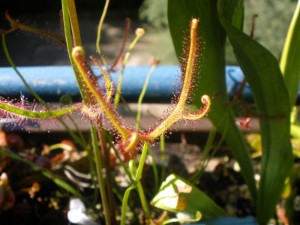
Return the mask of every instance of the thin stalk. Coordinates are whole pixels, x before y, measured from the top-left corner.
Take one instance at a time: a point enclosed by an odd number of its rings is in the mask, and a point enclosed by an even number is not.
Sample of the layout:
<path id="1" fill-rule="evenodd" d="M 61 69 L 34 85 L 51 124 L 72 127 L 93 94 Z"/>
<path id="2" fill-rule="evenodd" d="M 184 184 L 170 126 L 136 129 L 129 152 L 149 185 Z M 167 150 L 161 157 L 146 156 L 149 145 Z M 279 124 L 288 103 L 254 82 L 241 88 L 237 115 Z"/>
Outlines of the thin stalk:
<path id="1" fill-rule="evenodd" d="M 70 64 L 71 64 L 77 81 L 81 95 L 85 104 L 86 102 L 87 104 L 88 100 L 87 96 L 85 93 L 85 89 L 81 80 L 80 77 L 79 73 L 74 63 L 72 56 L 73 42 L 72 37 L 72 33 L 70 27 L 71 27 L 69 14 L 68 5 L 68 0 L 62 0 L 62 8 L 63 22 L 64 32 L 66 40 L 67 50 L 70 62 Z"/>
<path id="2" fill-rule="evenodd" d="M 154 151 L 149 151 L 149 156 L 151 157 L 152 161 L 151 166 L 153 171 L 154 179 L 154 184 L 155 182 L 154 188 L 155 192 L 157 192 L 159 188 L 159 177 L 158 172 L 157 165 L 154 159 L 153 152 Z"/>
<path id="3" fill-rule="evenodd" d="M 94 130 L 96 129 L 91 129 L 92 145 L 94 156 L 97 174 L 97 178 L 99 186 L 99 189 L 103 205 L 104 210 L 105 220 L 106 225 L 111 225 L 111 218 L 110 213 L 109 206 L 106 193 L 105 190 L 106 190 L 105 185 L 104 178 L 102 174 L 102 171 L 103 167 L 99 149 L 98 146 L 98 139 L 97 132 Z"/>
<path id="4" fill-rule="evenodd" d="M 80 74 L 76 66 L 72 57 L 72 52 L 73 46 L 72 39 L 72 35 L 70 27 L 70 21 L 71 19 L 72 28 L 74 39 L 74 45 L 77 46 L 77 45 L 81 46 L 81 42 L 79 29 L 76 10 L 74 0 L 62 0 L 62 7 L 64 27 L 65 34 L 68 53 L 71 64 L 75 74 L 80 91 L 82 97 L 85 104 L 91 103 L 92 97 L 88 95 L 89 91 L 88 88 L 85 88 L 81 79 Z M 99 152 L 98 145 L 97 136 L 97 132 L 94 126 L 90 122 L 90 128 L 92 140 L 93 145 L 92 145 L 95 161 L 97 174 L 97 178 L 99 185 L 99 189 L 103 204 L 105 216 L 106 225 L 110 225 L 111 223 L 109 211 L 109 208 L 106 197 L 104 179 L 102 175 L 102 164 Z"/>
<path id="5" fill-rule="evenodd" d="M 77 111 L 81 108 L 82 108 L 82 104 L 81 103 L 67 107 L 52 110 L 44 111 L 32 111 L 32 109 L 23 109 L 19 107 L 12 105 L 11 105 L 6 102 L 0 102 L 0 109 L 20 117 L 24 117 L 34 119 L 46 119 L 60 117 L 71 113 Z"/>
<path id="6" fill-rule="evenodd" d="M 143 88 L 140 94 L 138 101 L 138 106 L 136 120 L 135 127 L 137 131 L 140 127 L 141 110 L 142 104 L 143 99 L 146 93 L 150 77 L 157 65 L 156 63 L 152 65 L 147 75 L 144 83 Z"/>
<path id="7" fill-rule="evenodd" d="M 119 66 L 121 66 L 122 62 L 124 58 L 125 52 L 125 48 L 129 34 L 131 24 L 131 20 L 128 18 L 126 18 L 126 22 L 124 32 L 124 36 L 121 48 L 120 47 L 120 52 L 118 56 L 115 61 L 110 68 L 109 71 L 114 71 L 118 70 Z"/>
<path id="8" fill-rule="evenodd" d="M 137 188 L 143 210 L 146 215 L 146 216 L 149 220 L 151 214 L 147 200 L 145 196 L 143 188 L 140 181 L 141 179 L 145 163 L 149 148 L 149 144 L 145 143 L 142 150 L 142 154 L 139 163 L 138 167 L 135 171 L 135 164 L 133 160 L 130 162 L 132 162 L 130 167 L 131 174 L 133 177 L 133 182 L 131 186 L 127 188 L 123 197 L 122 206 L 121 225 L 125 224 L 127 208 L 128 201 L 130 194 L 133 189 Z M 135 175 L 132 174 L 135 173 Z"/>
<path id="9" fill-rule="evenodd" d="M 166 166 L 165 165 L 166 160 L 165 157 L 165 139 L 164 132 L 160 137 L 160 148 L 161 160 L 163 167 L 162 165 L 161 180 L 160 184 L 161 183 L 166 179 L 165 178 L 166 171 L 165 170 Z"/>
<path id="10" fill-rule="evenodd" d="M 95 162 L 94 158 L 95 158 L 93 153 L 94 151 L 93 146 L 87 146 L 86 149 L 89 161 L 89 169 L 92 179 L 91 178 L 92 184 L 94 187 L 98 187 L 96 186 L 100 184 L 99 183 L 97 177 L 97 169 L 95 163 L 92 162 Z M 94 207 L 98 202 L 98 193 L 100 193 L 99 189 L 101 188 L 99 187 L 94 189 L 94 196 L 93 203 L 91 205 Z"/>
<path id="11" fill-rule="evenodd" d="M 142 176 L 142 174 L 144 167 L 146 159 L 149 149 L 149 144 L 147 143 L 145 143 L 143 147 L 141 157 L 139 161 L 139 163 L 134 179 L 136 182 L 138 191 L 142 206 L 143 210 L 145 213 L 148 219 L 149 219 L 151 214 L 150 211 L 148 203 L 144 193 L 144 191 L 140 181 Z"/>
<path id="12" fill-rule="evenodd" d="M 97 35 L 96 44 L 97 53 L 100 55 L 102 63 L 103 63 L 103 65 L 107 66 L 106 60 L 105 59 L 102 54 L 100 46 L 101 37 L 101 33 L 103 25 L 107 12 L 110 1 L 111 0 L 106 0 L 104 8 L 98 25 Z"/>
<path id="13" fill-rule="evenodd" d="M 80 31 L 78 21 L 77 12 L 74 0 L 67 0 L 68 8 L 68 13 L 70 20 L 72 30 L 72 34 L 74 43 L 73 42 L 74 46 L 82 46 Z"/>
<path id="14" fill-rule="evenodd" d="M 151 215 L 147 199 L 146 199 L 143 187 L 140 181 L 137 181 L 136 186 L 139 196 L 143 210 L 147 219 L 149 220 Z"/>
<path id="15" fill-rule="evenodd" d="M 126 216 L 128 204 L 128 201 L 131 191 L 135 189 L 135 186 L 133 185 L 126 189 L 126 190 L 123 196 L 122 204 L 121 219 L 121 225 L 125 225 L 126 223 Z"/>
<path id="16" fill-rule="evenodd" d="M 106 97 L 107 101 L 110 101 L 112 97 L 113 93 L 113 83 L 110 76 L 106 70 L 102 67 L 102 65 L 99 60 L 98 61 L 95 57 L 91 56 L 90 57 L 90 58 L 94 63 L 100 70 L 103 76 L 105 81 L 105 85 Z"/>
<path id="17" fill-rule="evenodd" d="M 110 150 L 107 146 L 107 143 L 105 137 L 105 132 L 102 127 L 98 127 L 97 129 L 98 137 L 99 135 L 99 140 L 103 155 L 104 155 L 104 163 L 106 174 L 106 185 L 107 197 L 109 205 L 110 213 L 111 224 L 117 224 L 115 213 L 115 206 L 114 202 L 112 178 L 111 172 L 110 157 Z"/>
<path id="18" fill-rule="evenodd" d="M 128 168 L 122 160 L 118 151 L 113 143 L 111 136 L 108 134 L 106 134 L 106 137 L 110 145 L 110 146 L 113 150 L 122 168 L 124 169 L 125 173 L 130 180 L 131 183 L 134 183 L 134 180 Z"/>
<path id="19" fill-rule="evenodd" d="M 125 55 L 122 65 L 122 67 L 118 81 L 117 89 L 116 92 L 114 100 L 114 107 L 116 108 L 118 105 L 120 100 L 122 84 L 124 75 L 124 73 L 126 66 L 131 54 L 132 49 L 133 49 L 138 41 L 144 34 L 144 30 L 140 28 L 139 27 L 136 31 L 136 35 L 134 39 L 131 43 Z"/>

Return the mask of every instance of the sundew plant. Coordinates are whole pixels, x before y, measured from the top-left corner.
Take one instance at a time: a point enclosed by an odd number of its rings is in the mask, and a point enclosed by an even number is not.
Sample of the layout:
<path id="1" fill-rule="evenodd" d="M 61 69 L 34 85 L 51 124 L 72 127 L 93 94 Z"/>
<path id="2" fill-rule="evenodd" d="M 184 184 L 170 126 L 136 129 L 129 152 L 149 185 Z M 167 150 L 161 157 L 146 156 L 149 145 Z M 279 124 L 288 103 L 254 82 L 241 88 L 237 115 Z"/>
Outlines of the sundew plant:
<path id="1" fill-rule="evenodd" d="M 112 165 L 120 164 L 124 167 L 131 182 L 131 186 L 125 191 L 122 202 L 121 224 L 125 224 L 126 218 L 127 201 L 131 190 L 137 189 L 146 220 L 151 221 L 152 215 L 140 181 L 142 172 L 149 146 L 162 136 L 177 122 L 181 120 L 199 120 L 207 114 L 210 108 L 211 102 L 210 97 L 205 94 L 199 97 L 202 104 L 198 110 L 191 111 L 187 106 L 194 95 L 193 91 L 196 79 L 195 75 L 199 69 L 199 59 L 200 49 L 198 37 L 198 31 L 200 20 L 196 18 L 190 18 L 190 25 L 187 22 L 186 27 L 190 26 L 190 30 L 186 38 L 186 43 L 184 56 L 185 60 L 182 64 L 181 89 L 180 93 L 173 99 L 173 107 L 169 114 L 165 115 L 154 127 L 144 130 L 129 126 L 116 109 L 116 105 L 113 96 L 117 96 L 121 93 L 113 93 L 112 83 L 109 74 L 109 70 L 103 68 L 109 68 L 101 52 L 100 43 L 101 29 L 106 13 L 109 2 L 107 0 L 99 25 L 96 47 L 97 53 L 101 59 L 97 61 L 95 57 L 91 57 L 92 61 L 96 62 L 102 75 L 105 77 L 105 92 L 100 88 L 97 80 L 86 57 L 80 35 L 80 29 L 78 22 L 74 0 L 62 0 L 62 10 L 65 40 L 60 39 L 48 32 L 28 27 L 23 25 L 6 14 L 6 19 L 11 25 L 11 29 L 7 31 L 1 31 L 2 37 L 2 41 L 7 58 L 18 74 L 18 71 L 9 55 L 5 43 L 5 36 L 16 29 L 19 29 L 57 40 L 66 45 L 72 67 L 78 83 L 82 97 L 82 102 L 73 104 L 69 104 L 63 107 L 54 109 L 49 106 L 41 99 L 35 95 L 36 99 L 40 104 L 29 105 L 23 98 L 18 101 L 13 101 L 2 98 L 0 100 L 0 105 L 1 117 L 10 118 L 21 122 L 25 120 L 44 120 L 56 118 L 63 122 L 64 118 L 76 112 L 80 112 L 85 117 L 89 119 L 93 153 L 91 158 L 95 161 L 96 174 L 104 211 L 106 225 L 115 223 L 114 209 L 111 200 L 110 193 L 106 185 L 111 185 L 103 175 L 101 171 L 105 168 L 108 173 Z M 104 118 L 110 122 L 112 128 L 108 132 L 114 135 L 116 141 L 113 146 L 114 152 L 113 156 L 107 146 L 106 132 L 102 126 Z M 139 151 L 141 151 L 140 161 L 136 169 L 134 161 Z M 139 37 L 144 33 L 141 29 L 136 35 Z M 128 161 L 130 170 L 126 169 Z M 126 56 L 122 59 L 126 61 Z"/>

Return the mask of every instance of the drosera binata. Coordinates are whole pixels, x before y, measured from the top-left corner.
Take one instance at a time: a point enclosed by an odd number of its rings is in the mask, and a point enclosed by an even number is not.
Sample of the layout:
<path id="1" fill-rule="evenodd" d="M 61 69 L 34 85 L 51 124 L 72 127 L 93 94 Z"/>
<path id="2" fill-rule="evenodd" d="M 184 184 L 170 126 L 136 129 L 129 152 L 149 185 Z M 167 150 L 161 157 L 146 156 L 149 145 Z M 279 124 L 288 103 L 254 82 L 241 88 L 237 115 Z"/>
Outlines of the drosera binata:
<path id="1" fill-rule="evenodd" d="M 124 161 L 127 161 L 134 157 L 142 144 L 153 142 L 168 130 L 177 122 L 182 119 L 187 120 L 197 120 L 206 115 L 210 107 L 211 101 L 208 95 L 204 95 L 200 98 L 204 107 L 196 112 L 191 112 L 185 108 L 190 96 L 192 89 L 194 76 L 198 62 L 197 57 L 199 47 L 197 34 L 199 23 L 199 19 L 192 19 L 190 27 L 190 33 L 187 59 L 186 66 L 183 70 L 183 74 L 182 88 L 177 103 L 174 108 L 174 109 L 162 122 L 152 129 L 147 131 L 140 130 L 136 130 L 128 126 L 122 119 L 109 100 L 105 99 L 105 94 L 100 89 L 95 86 L 95 82 L 93 82 L 94 77 L 88 65 L 85 60 L 85 56 L 83 48 L 80 46 L 73 48 L 72 57 L 83 81 L 90 91 L 97 104 L 103 113 L 111 123 L 114 129 L 119 134 L 119 139 L 116 146 L 120 153 Z"/>
<path id="2" fill-rule="evenodd" d="M 197 70 L 199 43 L 197 34 L 199 23 L 199 19 L 192 19 L 190 26 L 189 44 L 186 59 L 186 64 L 182 71 L 182 87 L 173 110 L 157 125 L 151 129 L 145 130 L 136 129 L 126 124 L 126 123 L 116 110 L 111 100 L 112 94 L 107 95 L 111 90 L 104 91 L 99 88 L 93 72 L 85 58 L 85 54 L 82 46 L 75 46 L 72 50 L 72 59 L 79 73 L 80 78 L 91 101 L 89 104 L 83 102 L 52 110 L 46 109 L 41 111 L 28 108 L 20 107 L 13 103 L 2 98 L 0 100 L 0 109 L 3 113 L 1 114 L 8 117 L 11 115 L 34 119 L 47 119 L 55 117 L 60 117 L 75 112 L 80 112 L 91 120 L 94 127 L 101 126 L 98 122 L 101 118 L 103 114 L 111 124 L 114 130 L 117 134 L 117 138 L 116 149 L 118 150 L 122 160 L 126 162 L 135 157 L 139 149 L 145 144 L 151 144 L 163 134 L 171 128 L 171 126 L 180 120 L 199 120 L 208 113 L 211 103 L 209 96 L 205 95 L 201 96 L 202 108 L 194 113 L 185 108 L 189 101 L 192 92 L 194 76 Z M 111 87 L 107 83 L 106 88 Z M 110 82 L 109 79 L 104 82 Z"/>

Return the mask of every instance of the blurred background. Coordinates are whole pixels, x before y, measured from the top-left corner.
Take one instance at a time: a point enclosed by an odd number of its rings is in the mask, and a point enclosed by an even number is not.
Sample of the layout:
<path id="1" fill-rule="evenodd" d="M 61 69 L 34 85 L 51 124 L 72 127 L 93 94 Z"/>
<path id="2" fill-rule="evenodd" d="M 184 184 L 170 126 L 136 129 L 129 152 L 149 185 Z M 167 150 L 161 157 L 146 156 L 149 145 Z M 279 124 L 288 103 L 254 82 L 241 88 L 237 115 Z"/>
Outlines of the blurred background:
<path id="1" fill-rule="evenodd" d="M 132 22 L 130 37 L 134 38 L 134 31 L 137 27 L 141 27 L 145 29 L 146 33 L 135 47 L 128 65 L 149 65 L 153 57 L 161 58 L 161 64 L 177 64 L 177 60 L 173 48 L 171 39 L 168 31 L 167 14 L 167 0 L 111 0 L 111 2 L 106 20 L 103 28 L 101 45 L 102 51 L 108 62 L 113 62 L 119 52 L 122 42 L 126 18 L 130 18 Z M 245 18 L 244 29 L 246 33 L 250 33 L 253 15 L 257 14 L 254 38 L 260 42 L 266 47 L 279 59 L 285 36 L 297 1 L 289 0 L 263 0 L 245 0 Z M 24 32 L 18 31 L 7 35 L 6 39 L 9 50 L 13 59 L 17 65 L 22 66 L 47 65 L 64 65 L 69 64 L 66 51 L 63 47 L 50 40 L 46 40 Z M 60 18 L 59 13 L 61 6 L 60 0 L 0 0 L 0 29 L 8 29 L 7 23 L 3 17 L 4 12 L 7 10 L 12 17 L 27 25 L 49 30 L 55 33 L 62 35 L 62 29 L 60 25 Z M 84 47 L 89 55 L 95 54 L 95 44 L 98 21 L 99 21 L 105 0 L 77 0 L 77 5 Z M 236 61 L 229 45 L 227 51 L 227 64 L 236 64 Z M 0 48 L 0 66 L 9 66 L 3 55 L 3 51 Z"/>

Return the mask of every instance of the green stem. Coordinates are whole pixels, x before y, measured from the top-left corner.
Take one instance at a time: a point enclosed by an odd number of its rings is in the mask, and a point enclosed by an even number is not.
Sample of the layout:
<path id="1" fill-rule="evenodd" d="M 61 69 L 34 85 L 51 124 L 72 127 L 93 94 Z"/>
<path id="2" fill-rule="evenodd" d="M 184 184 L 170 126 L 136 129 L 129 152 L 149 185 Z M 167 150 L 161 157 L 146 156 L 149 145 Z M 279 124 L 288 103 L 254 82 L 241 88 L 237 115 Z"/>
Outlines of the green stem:
<path id="1" fill-rule="evenodd" d="M 153 151 L 149 151 L 149 157 L 151 157 L 151 161 L 152 161 L 151 165 L 154 177 L 154 184 L 155 182 L 154 189 L 156 193 L 159 189 L 159 184 L 160 186 L 159 179 L 160 181 L 159 176 L 159 174 L 156 161 L 155 160 L 153 155 Z"/>
<path id="2" fill-rule="evenodd" d="M 140 182 L 146 159 L 149 148 L 149 144 L 145 143 L 142 150 L 142 154 L 139 163 L 139 164 L 137 169 L 135 173 L 135 162 L 132 160 L 131 168 L 130 170 L 133 177 L 133 182 L 131 186 L 127 188 L 124 194 L 122 204 L 122 206 L 121 225 L 125 224 L 127 208 L 127 205 L 130 194 L 133 189 L 137 188 L 143 210 L 146 215 L 146 216 L 149 220 L 151 214 L 150 211 L 148 203 L 146 198 L 144 192 L 141 182 Z M 134 176 L 133 173 L 134 173 L 136 174 Z"/>
<path id="3" fill-rule="evenodd" d="M 165 180 L 165 172 L 166 174 L 165 168 L 166 168 L 165 164 L 166 160 L 165 155 L 165 139 L 164 132 L 160 137 L 160 147 L 161 161 L 163 166 L 162 167 L 161 178 L 160 182 L 161 180 L 160 184 L 161 183 Z"/>
<path id="4" fill-rule="evenodd" d="M 102 151 L 102 153 L 104 156 L 103 158 L 106 175 L 105 179 L 106 183 L 106 190 L 108 202 L 111 224 L 115 225 L 116 224 L 117 224 L 115 213 L 115 203 L 113 193 L 113 184 L 112 182 L 113 180 L 111 172 L 110 153 L 111 155 L 110 149 L 107 144 L 107 142 L 105 136 L 105 131 L 102 127 L 98 127 L 97 130 L 98 135 L 99 139 L 100 146 Z"/>
<path id="5" fill-rule="evenodd" d="M 102 171 L 103 167 L 99 149 L 98 146 L 98 141 L 97 132 L 94 130 L 96 129 L 91 129 L 92 142 L 92 146 L 94 155 L 95 162 L 97 174 L 97 178 L 99 186 L 99 189 L 101 197 L 104 210 L 105 220 L 106 225 L 111 225 L 111 220 L 109 206 L 105 190 L 106 190 L 105 185 L 104 178 L 102 174 Z"/>
<path id="6" fill-rule="evenodd" d="M 126 189 L 126 190 L 123 196 L 122 204 L 121 219 L 121 225 L 125 225 L 126 223 L 126 216 L 128 204 L 128 201 L 131 191 L 135 189 L 135 185 L 133 185 Z"/>
<path id="7" fill-rule="evenodd" d="M 5 111 L 16 115 L 17 116 L 21 116 L 34 119 L 47 119 L 51 118 L 60 117 L 69 114 L 78 110 L 83 107 L 81 103 L 68 107 L 58 109 L 54 110 L 42 111 L 35 111 L 24 109 L 22 109 L 19 107 L 11 105 L 6 102 L 0 102 L 0 109 L 1 109 Z"/>
<path id="8" fill-rule="evenodd" d="M 125 55 L 122 65 L 122 67 L 119 78 L 116 92 L 114 102 L 114 107 L 116 108 L 118 105 L 120 100 L 122 84 L 124 75 L 124 73 L 126 66 L 131 54 L 132 49 L 133 49 L 138 41 L 144 34 L 144 30 L 138 28 L 138 31 L 140 32 L 136 32 L 136 35 L 134 39 L 131 43 Z"/>
<path id="9" fill-rule="evenodd" d="M 134 180 L 128 168 L 124 162 L 122 160 L 118 151 L 113 143 L 112 136 L 107 133 L 105 133 L 106 137 L 106 138 L 108 141 L 110 145 L 110 148 L 112 148 L 115 154 L 115 155 L 119 162 L 121 166 L 124 170 L 125 173 L 129 179 L 131 183 L 134 183 Z"/>
<path id="10" fill-rule="evenodd" d="M 150 211 L 148 203 L 144 193 L 144 191 L 140 181 L 142 176 L 142 174 L 146 160 L 147 155 L 149 150 L 149 143 L 145 143 L 143 147 L 141 157 L 139 163 L 134 179 L 136 183 L 138 191 L 142 206 L 143 210 L 149 220 L 151 214 Z"/>
<path id="11" fill-rule="evenodd" d="M 101 33 L 105 17 L 106 17 L 106 15 L 110 1 L 111 0 L 106 0 L 104 8 L 100 19 L 97 32 L 96 47 L 97 51 L 101 58 L 102 63 L 106 66 L 107 64 L 105 59 L 102 54 L 100 46 L 101 37 Z"/>
<path id="12" fill-rule="evenodd" d="M 68 13 L 70 20 L 72 31 L 73 36 L 74 46 L 82 46 L 80 31 L 78 21 L 77 13 L 76 9 L 75 2 L 74 0 L 67 0 L 68 8 Z"/>
<path id="13" fill-rule="evenodd" d="M 147 90 L 148 85 L 150 77 L 157 65 L 158 64 L 155 64 L 151 66 L 150 70 L 147 75 L 146 78 L 145 82 L 144 83 L 143 88 L 140 94 L 138 101 L 138 105 L 136 121 L 135 127 L 137 131 L 140 127 L 140 123 L 141 113 L 142 102 Z"/>
<path id="14" fill-rule="evenodd" d="M 68 0 L 62 0 L 62 12 L 63 16 L 64 32 L 66 40 L 67 50 L 69 58 L 71 64 L 77 81 L 81 95 L 85 104 L 86 102 L 87 104 L 88 100 L 85 89 L 83 85 L 83 82 L 81 81 L 79 73 L 76 67 L 72 58 L 72 54 L 73 44 L 71 28 L 69 13 L 68 4 Z M 74 22 L 71 23 L 74 24 Z"/>
<path id="15" fill-rule="evenodd" d="M 70 27 L 70 19 L 71 21 L 74 40 L 74 46 L 81 46 L 80 34 L 79 29 L 76 10 L 74 0 L 62 0 L 62 7 L 64 27 L 65 34 L 68 53 L 69 57 L 74 73 L 76 77 L 80 92 L 82 97 L 85 104 L 91 103 L 92 99 L 88 94 L 89 93 L 89 89 L 83 85 L 80 74 L 76 66 L 72 57 L 72 52 L 73 46 L 72 39 L 72 35 Z M 99 189 L 103 204 L 105 216 L 106 225 L 110 225 L 111 223 L 108 204 L 106 196 L 105 189 L 104 179 L 102 175 L 102 164 L 98 147 L 97 132 L 94 126 L 93 127 L 90 122 L 90 127 L 93 144 L 92 146 L 95 160 L 97 174 L 97 178 L 99 185 Z"/>

